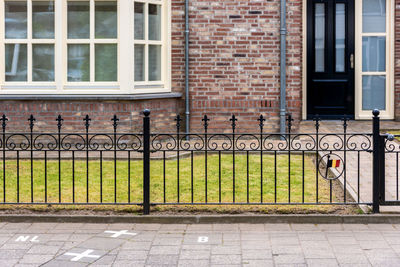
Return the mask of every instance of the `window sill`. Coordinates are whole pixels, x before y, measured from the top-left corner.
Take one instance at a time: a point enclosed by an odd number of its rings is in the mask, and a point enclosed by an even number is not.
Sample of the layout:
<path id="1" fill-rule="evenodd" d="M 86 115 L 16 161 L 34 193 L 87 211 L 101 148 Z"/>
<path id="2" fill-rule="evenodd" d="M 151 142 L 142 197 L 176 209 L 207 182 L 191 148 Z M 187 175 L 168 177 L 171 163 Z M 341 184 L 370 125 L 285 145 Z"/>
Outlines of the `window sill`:
<path id="1" fill-rule="evenodd" d="M 88 100 L 119 100 L 123 101 L 136 100 L 159 99 L 178 98 L 182 97 L 182 93 L 148 93 L 144 94 L 103 94 L 99 95 L 85 94 L 6 94 L 0 95 L 0 100 L 62 100 L 79 100 L 83 101 Z"/>

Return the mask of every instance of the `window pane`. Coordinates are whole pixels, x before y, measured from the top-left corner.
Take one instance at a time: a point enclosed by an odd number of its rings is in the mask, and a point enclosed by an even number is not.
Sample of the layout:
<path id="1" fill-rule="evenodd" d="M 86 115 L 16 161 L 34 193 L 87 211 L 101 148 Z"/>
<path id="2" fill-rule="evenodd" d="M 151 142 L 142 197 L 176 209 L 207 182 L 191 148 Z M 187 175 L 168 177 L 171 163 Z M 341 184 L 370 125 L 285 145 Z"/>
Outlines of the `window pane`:
<path id="1" fill-rule="evenodd" d="M 54 81 L 54 45 L 50 44 L 34 44 L 32 47 L 32 81 Z"/>
<path id="2" fill-rule="evenodd" d="M 149 4 L 148 8 L 149 16 L 148 18 L 149 22 L 148 21 L 149 27 L 149 40 L 161 40 L 161 6 L 159 5 Z"/>
<path id="3" fill-rule="evenodd" d="M 363 81 L 363 110 L 371 110 L 376 109 L 385 110 L 386 108 L 385 98 L 386 80 L 386 76 L 363 76 L 362 83 Z"/>
<path id="4" fill-rule="evenodd" d="M 346 10 L 345 8 L 345 4 L 340 3 L 342 4 L 336 4 L 336 37 L 335 35 L 336 41 L 336 72 L 344 72 L 345 70 L 345 37 L 346 30 L 345 29 L 346 24 L 345 15 Z"/>
<path id="5" fill-rule="evenodd" d="M 363 37 L 363 72 L 370 71 L 386 71 L 386 37 Z"/>
<path id="6" fill-rule="evenodd" d="M 88 44 L 68 44 L 68 81 L 76 82 L 83 81 L 90 81 L 90 49 Z"/>
<path id="7" fill-rule="evenodd" d="M 5 81 L 27 81 L 27 44 L 5 44 Z"/>
<path id="8" fill-rule="evenodd" d="M 9 1 L 5 1 L 5 38 L 10 39 L 23 39 L 27 38 L 27 5 L 26 1 L 14 1 L 16 2 Z"/>
<path id="9" fill-rule="evenodd" d="M 134 19 L 134 38 L 137 40 L 143 40 L 144 38 L 144 4 L 135 2 L 134 9 L 134 14 L 135 12 Z"/>
<path id="10" fill-rule="evenodd" d="M 117 44 L 95 44 L 95 81 L 117 81 Z"/>
<path id="11" fill-rule="evenodd" d="M 149 53 L 148 57 L 149 71 L 149 81 L 160 81 L 161 79 L 161 46 L 159 45 L 149 45 Z"/>
<path id="12" fill-rule="evenodd" d="M 382 32 L 386 32 L 386 0 L 363 0 L 363 32 L 366 33 Z"/>
<path id="13" fill-rule="evenodd" d="M 145 49 L 144 51 L 145 46 L 140 44 L 136 44 L 134 48 L 135 50 L 135 60 L 134 64 L 135 72 L 135 81 L 144 81 L 145 79 Z"/>
<path id="14" fill-rule="evenodd" d="M 87 1 L 68 1 L 68 38 L 75 39 L 85 39 L 90 38 L 90 3 Z"/>
<path id="15" fill-rule="evenodd" d="M 95 1 L 95 38 L 117 38 L 117 1 Z"/>
<path id="16" fill-rule="evenodd" d="M 51 39 L 54 38 L 54 1 L 32 1 L 32 30 L 33 38 Z"/>
<path id="17" fill-rule="evenodd" d="M 325 70 L 325 4 L 324 4 L 319 3 L 315 5 L 315 71 L 318 72 L 324 72 Z"/>

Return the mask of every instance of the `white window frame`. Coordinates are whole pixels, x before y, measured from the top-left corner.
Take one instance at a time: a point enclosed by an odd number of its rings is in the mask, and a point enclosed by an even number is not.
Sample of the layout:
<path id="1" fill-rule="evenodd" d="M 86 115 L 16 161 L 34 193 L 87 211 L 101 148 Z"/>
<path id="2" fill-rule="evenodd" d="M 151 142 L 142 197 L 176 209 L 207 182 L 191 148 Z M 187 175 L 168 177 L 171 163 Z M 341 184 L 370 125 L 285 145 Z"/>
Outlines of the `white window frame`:
<path id="1" fill-rule="evenodd" d="M 0 94 L 64 94 L 68 95 L 75 94 L 92 94 L 99 95 L 164 93 L 171 92 L 171 5 L 169 0 L 136 0 L 136 2 L 144 2 L 154 4 L 161 4 L 162 8 L 161 31 L 162 55 L 161 63 L 162 79 L 160 82 L 134 82 L 134 0 L 117 0 L 118 24 L 118 39 L 94 39 L 94 1 L 108 1 L 106 0 L 71 0 L 74 1 L 91 1 L 91 6 L 90 18 L 91 24 L 91 34 L 93 38 L 90 43 L 118 43 L 118 82 L 67 82 L 67 43 L 82 43 L 80 39 L 67 40 L 67 0 L 54 0 L 55 4 L 55 82 L 5 82 L 5 65 L 4 61 L 5 49 L 5 43 L 11 43 L 15 40 L 5 40 L 5 34 L 4 7 L 5 1 L 1 0 L 0 5 L 0 61 Z M 28 1 L 28 38 L 32 22 L 29 12 L 32 1 L 41 1 L 39 0 L 10 0 L 13 1 Z M 94 45 L 91 45 L 91 76 L 94 80 Z M 31 59 L 28 52 L 28 71 L 31 72 L 31 68 L 29 69 Z M 47 39 L 40 39 L 36 43 L 45 43 Z M 19 40 L 16 41 L 21 42 L 26 42 Z M 87 42 L 87 38 L 83 41 Z"/>
<path id="2" fill-rule="evenodd" d="M 386 0 L 386 33 L 363 33 L 362 26 L 362 8 L 363 0 L 355 0 L 355 18 L 356 23 L 355 28 L 355 45 L 356 47 L 355 54 L 356 59 L 355 64 L 355 115 L 356 119 L 371 119 L 371 110 L 362 110 L 362 93 L 363 89 L 362 80 L 363 75 L 386 75 L 386 89 L 385 98 L 386 96 L 385 110 L 381 110 L 380 117 L 383 119 L 394 119 L 394 62 L 395 58 L 394 47 L 394 33 L 395 21 L 394 17 L 395 5 L 395 0 Z M 369 36 L 381 36 L 386 37 L 386 71 L 382 72 L 364 72 L 362 69 L 363 54 L 362 56 L 362 38 Z"/>

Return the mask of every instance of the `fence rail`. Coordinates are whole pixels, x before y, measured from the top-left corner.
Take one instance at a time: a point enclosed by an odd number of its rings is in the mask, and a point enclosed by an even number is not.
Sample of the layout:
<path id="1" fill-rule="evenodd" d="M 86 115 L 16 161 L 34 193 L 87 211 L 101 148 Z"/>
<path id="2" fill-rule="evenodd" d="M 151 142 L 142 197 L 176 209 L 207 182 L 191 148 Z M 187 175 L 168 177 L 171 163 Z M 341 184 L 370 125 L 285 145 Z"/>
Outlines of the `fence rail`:
<path id="1" fill-rule="evenodd" d="M 176 132 L 157 132 L 150 131 L 150 110 L 144 110 L 142 133 L 123 133 L 118 130 L 119 120 L 116 114 L 111 120 L 112 132 L 90 132 L 91 120 L 88 114 L 83 120 L 83 132 L 64 132 L 62 115 L 55 119 L 56 132 L 36 132 L 35 119 L 33 115 L 28 118 L 29 132 L 7 132 L 8 118 L 4 115 L 0 118 L 2 131 L 0 135 L 0 204 L 122 205 L 142 205 L 144 214 L 149 214 L 151 205 L 219 205 L 224 204 L 247 205 L 253 204 L 262 205 L 349 205 L 359 204 L 372 205 L 375 212 L 379 212 L 379 205 L 396 205 L 399 197 L 398 182 L 399 171 L 398 162 L 399 147 L 393 136 L 380 134 L 379 113 L 374 110 L 373 133 L 348 133 L 348 119 L 344 116 L 342 128 L 333 133 L 320 132 L 321 120 L 315 117 L 315 131 L 311 133 L 293 133 L 292 128 L 293 117 L 287 116 L 287 134 L 265 133 L 263 128 L 267 122 L 264 116 L 258 117 L 258 129 L 251 133 L 238 132 L 237 117 L 233 115 L 229 120 L 231 124 L 230 132 L 209 132 L 210 119 L 205 115 L 202 120 L 203 132 L 181 133 L 181 116 L 176 117 Z M 385 158 L 389 153 L 396 156 L 396 200 L 385 202 Z M 374 168 L 369 178 L 363 175 L 366 157 Z M 368 201 L 359 197 L 369 190 L 373 194 Z M 370 180 L 373 188 L 365 188 L 365 186 Z"/>

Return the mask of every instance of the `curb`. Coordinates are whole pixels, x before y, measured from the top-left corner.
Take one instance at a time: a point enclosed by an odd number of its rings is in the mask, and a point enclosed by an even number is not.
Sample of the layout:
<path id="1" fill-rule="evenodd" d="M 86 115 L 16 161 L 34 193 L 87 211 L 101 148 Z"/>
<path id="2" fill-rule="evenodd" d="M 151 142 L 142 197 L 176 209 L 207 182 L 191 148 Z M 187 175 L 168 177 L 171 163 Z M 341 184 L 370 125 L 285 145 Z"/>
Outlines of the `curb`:
<path id="1" fill-rule="evenodd" d="M 217 223 L 221 224 L 240 223 L 247 223 L 251 224 L 260 223 L 269 223 L 273 224 L 282 223 L 313 224 L 400 224 L 400 215 L 390 215 L 386 214 L 370 215 L 192 215 L 176 216 L 162 215 L 134 216 L 113 216 L 92 215 L 88 216 L 84 215 L 11 215 L 0 215 L 0 222 L 20 223 L 25 222 L 35 223 L 46 222 L 75 223 L 135 223 L 152 224 L 156 223 L 163 224 L 210 224 Z"/>

